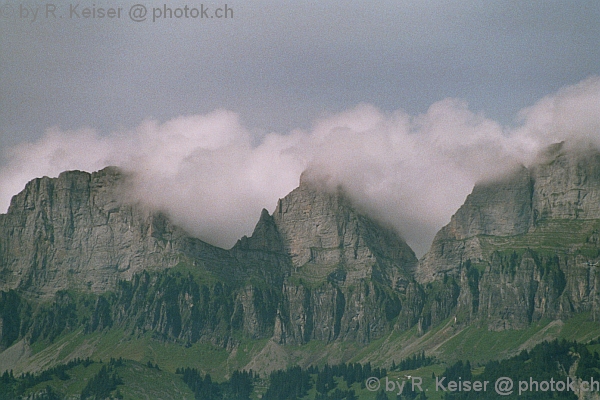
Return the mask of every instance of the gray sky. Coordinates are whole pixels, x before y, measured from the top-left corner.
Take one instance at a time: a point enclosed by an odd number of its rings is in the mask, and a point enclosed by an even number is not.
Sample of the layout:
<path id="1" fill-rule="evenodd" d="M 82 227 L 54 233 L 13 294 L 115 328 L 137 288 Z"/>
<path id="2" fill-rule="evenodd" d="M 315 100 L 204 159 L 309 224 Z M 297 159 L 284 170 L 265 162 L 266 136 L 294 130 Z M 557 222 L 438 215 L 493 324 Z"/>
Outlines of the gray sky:
<path id="1" fill-rule="evenodd" d="M 133 127 L 148 116 L 164 120 L 183 114 L 204 113 L 221 107 L 240 113 L 245 124 L 252 129 L 285 132 L 298 127 L 308 127 L 316 117 L 348 109 L 364 101 L 386 110 L 404 109 L 411 113 L 424 113 L 432 103 L 450 96 L 465 99 L 473 109 L 505 124 L 512 122 L 516 112 L 547 94 L 600 72 L 600 4 L 596 1 L 364 1 L 226 1 L 234 13 L 232 19 L 172 19 L 134 23 L 125 15 L 134 2 L 83 1 L 79 7 L 121 6 L 124 11 L 121 19 L 70 19 L 67 2 L 55 2 L 59 13 L 64 10 L 64 19 L 41 18 L 34 22 L 4 16 L 0 23 L 0 146 L 39 137 L 49 125 L 71 130 L 87 126 L 108 132 L 122 126 Z M 32 5 L 36 2 L 0 1 L 18 13 L 19 4 Z M 202 2 L 170 2 L 180 6 L 199 7 Z M 211 11 L 226 3 L 204 2 Z M 147 1 L 148 9 L 164 3 Z"/>
<path id="2" fill-rule="evenodd" d="M 24 158 L 19 162 L 9 158 L 18 153 L 21 157 L 24 141 L 48 147 L 42 139 L 51 126 L 61 132 L 95 129 L 99 141 L 118 132 L 139 132 L 141 124 L 151 118 L 161 125 L 180 116 L 208 115 L 219 108 L 233 112 L 237 117 L 224 117 L 217 123 L 248 136 L 249 147 L 259 145 L 269 131 L 289 139 L 298 128 L 312 138 L 319 136 L 319 122 L 338 116 L 369 118 L 379 111 L 391 125 L 398 111 L 412 117 L 421 131 L 431 134 L 436 110 L 444 109 L 447 115 L 458 115 L 468 108 L 468 126 L 498 125 L 501 136 L 524 127 L 517 119 L 523 109 L 600 73 L 600 3 L 596 1 L 334 1 L 250 1 L 203 2 L 209 16 L 226 3 L 234 18 L 165 18 L 152 21 L 153 7 L 164 8 L 164 1 L 80 1 L 75 15 L 68 12 L 72 3 L 55 1 L 57 18 L 44 16 L 46 2 L 0 1 L 0 140 L 5 176 L 26 170 Z M 447 220 L 478 177 L 467 174 L 454 200 L 426 230 L 424 242 Z M 86 6 L 99 8 L 122 7 L 120 19 L 78 19 Z M 132 22 L 128 13 L 135 3 L 143 3 L 150 12 L 144 22 Z M 201 8 L 201 2 L 168 2 L 173 11 L 178 7 Z M 298 169 L 307 165 L 299 161 L 290 170 L 296 184 Z M 281 184 L 276 193 L 279 197 L 289 189 L 289 184 Z M 52 169 L 27 171 L 31 174 L 54 173 Z M 271 200 L 269 196 L 257 196 L 255 204 Z M 37 19 L 33 22 L 31 9 L 39 6 Z M 312 145 L 303 144 L 303 161 Z M 442 103 L 449 98 L 458 98 L 462 103 Z M 593 94 L 597 84 L 583 85 Z M 485 119 L 486 123 L 473 122 L 474 116 Z"/>

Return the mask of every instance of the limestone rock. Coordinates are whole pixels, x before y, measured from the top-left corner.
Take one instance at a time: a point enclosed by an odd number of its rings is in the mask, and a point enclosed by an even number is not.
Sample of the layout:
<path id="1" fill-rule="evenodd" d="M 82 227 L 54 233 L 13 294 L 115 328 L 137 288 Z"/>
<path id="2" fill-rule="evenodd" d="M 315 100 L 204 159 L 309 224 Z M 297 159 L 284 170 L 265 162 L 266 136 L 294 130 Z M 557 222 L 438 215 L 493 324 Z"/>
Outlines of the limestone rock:
<path id="1" fill-rule="evenodd" d="M 160 338 L 188 343 L 204 341 L 231 347 L 240 333 L 254 339 L 272 337 L 280 343 L 305 343 L 311 340 L 355 340 L 366 343 L 391 331 L 395 325 L 408 328 L 416 323 L 424 293 L 416 288 L 412 275 L 417 261 L 413 252 L 397 234 L 356 210 L 341 191 L 332 192 L 304 179 L 298 188 L 280 201 L 273 216 L 263 209 L 252 236 L 241 238 L 231 250 L 217 248 L 192 237 L 171 223 L 167 215 L 130 200 L 127 191 L 130 178 L 117 169 L 110 167 L 94 173 L 68 171 L 54 179 L 44 178 L 33 180 L 13 200 L 7 214 L 0 218 L 0 310 L 17 303 L 18 314 L 0 314 L 0 346 L 6 347 L 25 335 L 31 340 L 50 339 L 83 324 L 87 333 L 117 327 L 137 333 L 152 331 Z M 85 300 L 90 292 L 97 296 L 94 301 Z M 90 320 L 79 321 L 80 315 L 91 315 Z M 33 310 L 34 316 L 28 317 L 28 307 Z"/>
<path id="2" fill-rule="evenodd" d="M 172 225 L 165 215 L 149 210 L 138 204 L 127 202 L 127 178 L 118 169 L 109 167 L 92 174 L 78 171 L 64 172 L 54 179 L 46 177 L 33 180 L 27 184 L 24 190 L 13 198 L 7 214 L 0 216 L 0 290 L 18 289 L 27 292 L 32 296 L 50 297 L 57 291 L 66 289 L 89 290 L 98 293 L 114 288 L 118 279 L 130 279 L 136 273 L 146 270 L 163 269 L 175 266 L 182 257 L 202 259 L 208 261 L 217 261 L 216 265 L 208 262 L 217 272 L 229 256 L 227 252 L 190 237 L 184 231 Z"/>
<path id="3" fill-rule="evenodd" d="M 460 286 L 455 312 L 466 322 L 478 319 L 494 330 L 520 329 L 543 318 L 557 319 L 570 317 L 577 313 L 588 312 L 596 320 L 599 315 L 598 305 L 600 301 L 598 289 L 600 254 L 597 249 L 600 226 L 600 152 L 590 148 L 566 148 L 563 143 L 549 147 L 530 168 L 522 168 L 500 181 L 477 185 L 451 220 L 436 236 L 430 250 L 419 263 L 416 274 L 417 280 L 425 285 L 451 278 Z"/>
<path id="4" fill-rule="evenodd" d="M 340 188 L 332 193 L 317 182 L 313 182 L 303 176 L 300 186 L 279 202 L 273 216 L 275 223 L 283 241 L 283 246 L 291 258 L 293 269 L 292 276 L 296 275 L 311 278 L 320 279 L 341 269 L 344 277 L 340 279 L 349 284 L 357 282 L 362 279 L 373 277 L 393 286 L 398 279 L 412 277 L 417 260 L 413 251 L 394 231 L 377 223 L 354 208 Z"/>
<path id="5" fill-rule="evenodd" d="M 290 256 L 292 269 L 283 288 L 283 301 L 278 313 L 274 339 L 280 343 L 302 344 L 314 339 L 329 342 L 335 340 L 353 340 L 366 343 L 392 330 L 395 322 L 401 319 L 400 326 L 410 327 L 417 322 L 407 303 L 406 312 L 400 316 L 407 289 L 416 264 L 416 258 L 413 252 L 397 234 L 356 210 L 341 189 L 330 190 L 319 182 L 312 181 L 304 175 L 301 179 L 300 186 L 279 202 L 273 216 L 285 250 Z"/>

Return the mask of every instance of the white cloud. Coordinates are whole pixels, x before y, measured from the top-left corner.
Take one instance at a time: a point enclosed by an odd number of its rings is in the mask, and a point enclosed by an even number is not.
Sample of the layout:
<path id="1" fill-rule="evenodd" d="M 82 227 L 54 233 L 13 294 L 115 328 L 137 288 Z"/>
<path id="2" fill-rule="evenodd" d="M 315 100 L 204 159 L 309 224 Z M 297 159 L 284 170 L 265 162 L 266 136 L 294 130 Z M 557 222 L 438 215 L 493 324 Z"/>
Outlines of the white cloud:
<path id="1" fill-rule="evenodd" d="M 412 116 L 400 110 L 392 113 L 385 113 L 368 104 L 316 121 L 311 130 L 268 134 L 257 141 L 240 122 L 238 115 L 230 111 L 218 110 L 208 114 L 181 116 L 162 123 L 155 120 L 147 120 L 134 129 L 101 136 L 92 130 L 68 131 L 52 128 L 37 142 L 19 144 L 7 153 L 8 162 L 0 169 L 0 206 L 6 209 L 11 196 L 21 190 L 29 179 L 45 175 L 54 176 L 69 169 L 97 170 L 107 165 L 116 165 L 133 172 L 137 178 L 136 196 L 145 202 L 170 214 L 174 220 L 195 235 L 214 244 L 227 247 L 244 234 L 250 234 L 263 206 L 273 211 L 277 200 L 297 186 L 300 173 L 308 167 L 333 185 L 343 185 L 355 201 L 375 216 L 393 225 L 419 254 L 426 251 L 436 231 L 447 223 L 477 181 L 492 179 L 505 173 L 518 163 L 529 164 L 539 150 L 549 144 L 566 139 L 588 140 L 600 145 L 600 78 L 593 77 L 544 98 L 534 105 L 521 111 L 521 125 L 515 128 L 506 128 L 480 114 L 470 111 L 466 103 L 457 99 L 447 99 L 434 103 L 424 115 Z"/>
<path id="2" fill-rule="evenodd" d="M 596 145 L 600 145 L 600 77 L 595 76 L 587 79 L 577 84 L 563 88 L 556 93 L 545 97 L 532 106 L 521 110 L 520 115 L 522 126 L 514 131 L 514 135 L 529 143 L 532 148 L 543 146 L 566 140 L 591 142 Z"/>

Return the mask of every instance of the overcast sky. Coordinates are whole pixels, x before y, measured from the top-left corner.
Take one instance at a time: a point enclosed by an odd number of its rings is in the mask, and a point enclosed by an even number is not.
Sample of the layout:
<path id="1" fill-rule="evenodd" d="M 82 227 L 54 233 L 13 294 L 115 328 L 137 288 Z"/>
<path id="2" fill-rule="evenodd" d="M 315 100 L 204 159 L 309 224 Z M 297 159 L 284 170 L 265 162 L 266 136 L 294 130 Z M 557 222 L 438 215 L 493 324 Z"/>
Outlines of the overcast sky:
<path id="1" fill-rule="evenodd" d="M 226 239 L 215 241 L 226 246 L 241 233 L 247 233 L 263 206 L 272 211 L 276 199 L 293 188 L 303 167 L 336 156 L 341 143 L 352 143 L 349 136 L 331 139 L 330 152 L 311 159 L 323 146 L 314 144 L 337 128 L 344 127 L 370 137 L 416 134 L 445 139 L 460 137 L 459 127 L 467 124 L 477 137 L 493 132 L 494 143 L 521 135 L 547 98 L 585 98 L 591 114 L 598 112 L 596 75 L 600 74 L 600 4 L 597 0 L 581 1 L 285 1 L 167 2 L 176 15 L 177 7 L 204 8 L 208 17 L 227 4 L 229 18 L 156 18 L 159 9 L 164 14 L 164 1 L 81 1 L 72 14 L 68 9 L 78 3 L 54 2 L 56 17 L 45 14 L 47 2 L 0 1 L 0 148 L 2 152 L 1 174 L 4 187 L 14 191 L 26 181 L 40 174 L 54 175 L 61 168 L 94 168 L 109 161 L 132 166 L 132 154 L 112 154 L 136 141 L 165 139 L 197 130 L 203 132 L 197 148 L 214 150 L 235 140 L 243 143 L 249 159 L 287 157 L 281 172 L 257 190 L 255 186 L 246 188 L 245 198 L 255 196 L 240 226 L 230 227 Z M 480 176 L 472 172 L 476 167 L 458 167 L 464 174 L 441 192 L 454 194 L 425 227 L 417 228 L 418 222 L 406 220 L 409 210 L 397 225 L 414 226 L 403 231 L 405 236 L 418 231 L 412 244 L 422 253 L 435 231 L 446 222 Z M 32 153 L 42 158 L 48 148 L 66 150 L 66 141 L 88 143 L 99 155 L 90 162 L 89 152 L 68 162 L 41 162 L 39 168 L 30 168 Z M 217 155 L 193 154 L 197 163 L 224 163 L 234 176 L 252 171 L 271 171 L 273 165 L 259 162 L 233 167 Z M 381 165 L 364 177 L 370 182 L 380 176 L 379 187 L 388 197 L 391 190 L 401 191 L 400 180 L 390 185 L 387 173 L 410 175 L 410 168 L 383 171 Z M 84 7 L 122 8 L 120 18 L 83 19 Z M 404 193 L 384 204 L 376 196 L 377 188 L 355 190 L 370 191 L 371 201 L 387 217 L 394 202 L 409 195 Z M 144 22 L 132 22 L 129 11 L 136 2 L 146 6 L 148 13 Z M 372 153 L 371 157 L 410 164 L 409 152 L 397 159 L 381 144 L 383 153 Z M 497 159 L 523 159 L 507 149 L 526 142 L 513 141 Z M 356 159 L 354 152 L 366 145 L 360 140 L 338 157 Z M 434 123 L 449 126 L 458 120 L 463 121 L 448 134 Z M 425 164 L 446 168 L 438 154 Z M 187 188 L 206 183 L 206 176 L 192 182 L 184 181 Z M 169 157 L 189 157 L 192 153 L 176 150 Z M 8 189 L 4 189 L 1 207 L 6 208 Z M 425 183 L 435 171 L 417 179 Z M 234 196 L 223 187 L 220 196 Z M 209 238 L 206 230 L 198 230 L 200 237 Z M 162 207 L 170 199 L 156 200 Z M 175 162 L 176 174 L 184 169 Z M 212 226 L 201 218 L 195 222 Z M 348 165 L 342 162 L 333 169 Z"/>

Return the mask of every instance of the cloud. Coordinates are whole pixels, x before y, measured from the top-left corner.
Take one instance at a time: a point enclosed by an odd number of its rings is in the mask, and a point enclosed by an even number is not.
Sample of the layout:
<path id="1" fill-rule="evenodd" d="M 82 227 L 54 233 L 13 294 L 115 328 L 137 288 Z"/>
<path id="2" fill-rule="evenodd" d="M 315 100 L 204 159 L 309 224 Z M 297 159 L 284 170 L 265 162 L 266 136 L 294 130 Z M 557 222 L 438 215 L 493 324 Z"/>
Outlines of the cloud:
<path id="1" fill-rule="evenodd" d="M 575 85 L 564 87 L 554 94 L 545 97 L 532 106 L 521 110 L 519 115 L 522 126 L 514 131 L 514 136 L 529 142 L 531 147 L 546 146 L 550 144 L 566 140 L 588 142 L 600 146 L 600 77 L 595 76 L 587 79 Z"/>
<path id="2" fill-rule="evenodd" d="M 116 147 L 108 140 L 101 137 L 93 129 L 83 129 L 75 131 L 62 131 L 56 127 L 48 129 L 43 137 L 35 142 L 24 142 L 5 150 L 5 162 L 0 169 L 0 207 L 4 212 L 8 207 L 11 197 L 21 191 L 27 182 L 36 177 L 49 176 L 54 177 L 64 170 L 77 169 L 92 171 L 100 169 L 107 165 Z"/>
<path id="3" fill-rule="evenodd" d="M 189 232 L 213 244 L 228 248 L 243 234 L 250 234 L 263 206 L 272 212 L 278 200 L 297 186 L 300 174 L 307 168 L 333 186 L 342 185 L 357 204 L 372 215 L 397 229 L 418 254 L 423 254 L 428 248 L 435 233 L 446 223 L 478 181 L 494 179 L 521 163 L 529 164 L 543 147 L 561 140 L 588 140 L 600 147 L 600 78 L 592 77 L 575 85 L 564 88 L 520 112 L 518 127 L 504 127 L 480 113 L 474 113 L 461 99 L 446 99 L 435 103 L 422 115 L 410 115 L 403 111 L 384 112 L 367 103 L 315 121 L 311 129 L 268 134 L 258 139 L 241 124 L 238 114 L 225 110 L 217 110 L 208 114 L 179 116 L 165 122 L 149 119 L 133 129 L 101 135 L 91 129 L 66 131 L 51 127 L 39 141 L 20 144 L 7 150 L 5 163 L 0 170 L 0 206 L 6 210 L 11 196 L 21 190 L 29 179 L 45 175 L 56 176 L 64 170 L 77 169 L 93 171 L 108 165 L 116 165 L 136 174 L 135 196 L 147 204 L 164 211 Z"/>

